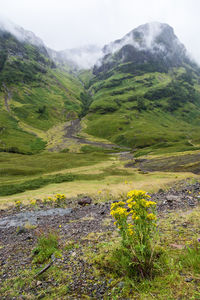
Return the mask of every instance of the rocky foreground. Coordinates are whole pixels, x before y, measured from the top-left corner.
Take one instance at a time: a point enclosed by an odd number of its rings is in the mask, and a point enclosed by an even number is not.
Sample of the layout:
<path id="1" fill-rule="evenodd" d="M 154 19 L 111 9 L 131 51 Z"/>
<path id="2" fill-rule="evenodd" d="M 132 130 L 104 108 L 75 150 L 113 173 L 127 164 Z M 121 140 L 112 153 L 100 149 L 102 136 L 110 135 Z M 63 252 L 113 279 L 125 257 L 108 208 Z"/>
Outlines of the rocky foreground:
<path id="1" fill-rule="evenodd" d="M 52 230 L 57 231 L 60 237 L 60 242 L 61 248 L 68 240 L 78 244 L 79 246 L 63 253 L 62 259 L 56 259 L 54 265 L 65 271 L 68 275 L 68 281 L 71 297 L 71 299 L 81 299 L 83 294 L 98 299 L 102 299 L 105 295 L 109 296 L 109 281 L 102 277 L 95 278 L 92 265 L 83 255 L 83 250 L 87 245 L 94 253 L 96 250 L 96 244 L 102 241 L 109 240 L 109 236 L 115 228 L 112 222 L 109 214 L 111 201 L 104 203 L 96 203 L 88 197 L 71 201 L 68 199 L 64 208 L 52 208 L 39 202 L 34 209 L 29 206 L 21 207 L 20 212 L 16 207 L 0 210 L 0 286 L 5 280 L 20 274 L 22 270 L 32 270 L 32 257 L 31 252 L 35 245 L 39 234 L 48 232 Z M 200 202 L 200 182 L 192 183 L 184 181 L 166 191 L 161 190 L 157 193 L 152 195 L 152 199 L 157 202 L 158 213 L 160 217 L 169 213 L 174 210 L 190 210 L 197 206 Z M 35 296 L 37 300 L 38 294 L 41 300 L 42 296 L 41 290 L 48 290 L 49 287 L 58 285 L 54 279 L 42 280 L 35 278 L 31 286 L 27 286 L 25 292 Z M 24 289 L 19 299 L 28 299 L 23 296 Z M 7 297 L 2 299 L 8 299 Z"/>

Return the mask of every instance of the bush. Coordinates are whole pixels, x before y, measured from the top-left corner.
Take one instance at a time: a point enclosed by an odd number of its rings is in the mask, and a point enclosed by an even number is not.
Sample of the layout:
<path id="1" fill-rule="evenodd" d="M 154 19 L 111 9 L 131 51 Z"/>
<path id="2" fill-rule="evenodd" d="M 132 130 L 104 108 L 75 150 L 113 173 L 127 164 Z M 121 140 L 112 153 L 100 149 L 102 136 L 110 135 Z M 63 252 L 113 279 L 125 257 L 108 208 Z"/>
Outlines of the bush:
<path id="1" fill-rule="evenodd" d="M 41 177 L 30 180 L 25 181 L 21 183 L 11 184 L 4 185 L 0 185 L 0 196 L 3 196 L 10 195 L 23 192 L 27 190 L 34 190 L 46 185 L 54 183 L 58 183 L 74 181 L 75 180 L 75 176 L 71 174 L 57 174 L 55 175 L 48 176 L 46 177 Z"/>
<path id="2" fill-rule="evenodd" d="M 83 146 L 82 146 L 80 150 L 84 153 L 88 153 L 99 152 L 104 152 L 104 149 L 101 147 L 93 146 L 89 145 L 85 145 Z"/>
<path id="3" fill-rule="evenodd" d="M 59 249 L 58 237 L 57 234 L 53 233 L 49 233 L 46 237 L 43 233 L 39 238 L 36 246 L 33 250 L 33 254 L 34 256 L 33 263 L 39 264 L 44 263 L 45 263 L 50 259 L 53 254 L 56 256 L 60 256 L 61 255 Z"/>
<path id="4" fill-rule="evenodd" d="M 119 232 L 122 238 L 121 243 L 122 247 L 119 251 L 121 257 L 121 261 L 124 262 L 128 269 L 128 273 L 141 276 L 142 278 L 151 276 L 154 265 L 154 255 L 153 242 L 155 237 L 156 227 L 157 226 L 156 221 L 155 209 L 156 203 L 149 200 L 150 196 L 145 193 L 147 192 L 134 190 L 128 193 L 128 200 L 125 202 L 121 201 L 111 204 L 111 216 L 115 219 L 115 223 L 114 223 L 119 230 Z"/>

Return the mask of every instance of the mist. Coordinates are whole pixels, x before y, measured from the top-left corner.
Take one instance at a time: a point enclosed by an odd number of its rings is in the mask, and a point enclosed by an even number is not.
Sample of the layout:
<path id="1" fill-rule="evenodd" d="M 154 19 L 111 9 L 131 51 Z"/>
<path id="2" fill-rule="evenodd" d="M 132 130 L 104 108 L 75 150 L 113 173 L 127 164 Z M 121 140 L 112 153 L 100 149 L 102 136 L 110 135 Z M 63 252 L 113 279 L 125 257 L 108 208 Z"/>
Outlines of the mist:
<path id="1" fill-rule="evenodd" d="M 75 0 L 71 1 L 61 0 L 41 0 L 43 1 L 35 0 L 6 0 L 8 1 L 0 0 L 1 8 L 1 15 L 9 19 L 14 23 L 27 30 L 33 32 L 36 36 L 40 37 L 47 46 L 58 51 L 76 48 L 81 48 L 87 45 L 96 45 L 100 48 L 114 40 L 120 39 L 132 30 L 142 24 L 158 21 L 162 23 L 166 23 L 173 27 L 176 35 L 185 46 L 193 58 L 200 64 L 200 47 L 199 34 L 200 20 L 199 15 L 200 1 L 196 0 L 148 0 L 150 1 L 142 0 L 138 1 L 132 0 Z M 151 39 L 146 43 L 151 45 Z M 85 60 L 89 61 L 86 56 Z"/>

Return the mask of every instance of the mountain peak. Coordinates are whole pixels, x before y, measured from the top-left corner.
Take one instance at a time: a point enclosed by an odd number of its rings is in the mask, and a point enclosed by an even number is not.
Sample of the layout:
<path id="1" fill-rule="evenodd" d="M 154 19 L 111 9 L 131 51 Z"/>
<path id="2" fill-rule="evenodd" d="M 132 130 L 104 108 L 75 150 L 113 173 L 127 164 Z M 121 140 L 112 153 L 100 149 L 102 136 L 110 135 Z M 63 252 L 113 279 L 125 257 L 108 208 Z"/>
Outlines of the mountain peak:
<path id="1" fill-rule="evenodd" d="M 115 67 L 119 64 L 126 63 L 134 63 L 134 69 L 136 65 L 145 65 L 149 64 L 152 68 L 153 64 L 158 66 L 157 71 L 163 71 L 173 67 L 178 67 L 189 61 L 185 47 L 179 40 L 175 34 L 173 28 L 166 23 L 152 22 L 141 25 L 131 31 L 122 38 L 115 41 L 103 47 L 104 58 L 100 59 L 94 68 L 94 73 L 96 74 L 103 71 L 103 72 Z M 156 71 L 155 67 L 153 71 Z"/>
<path id="2" fill-rule="evenodd" d="M 157 47 L 160 50 L 164 50 L 163 44 L 170 46 L 175 43 L 184 47 L 179 41 L 174 32 L 173 28 L 167 24 L 163 23 L 155 22 L 150 22 L 152 23 L 147 23 L 139 26 L 131 31 L 122 38 L 115 41 L 103 47 L 104 53 L 107 54 L 111 52 L 113 53 L 119 50 L 126 45 L 131 45 L 138 50 L 156 50 Z"/>

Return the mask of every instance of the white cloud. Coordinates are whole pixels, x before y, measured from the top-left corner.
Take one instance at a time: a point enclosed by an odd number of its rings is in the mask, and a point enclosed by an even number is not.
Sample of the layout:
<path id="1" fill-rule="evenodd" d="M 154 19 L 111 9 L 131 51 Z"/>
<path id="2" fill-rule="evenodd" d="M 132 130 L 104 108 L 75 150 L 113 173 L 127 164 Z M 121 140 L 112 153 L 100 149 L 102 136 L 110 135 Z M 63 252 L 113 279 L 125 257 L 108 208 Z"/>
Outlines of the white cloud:
<path id="1" fill-rule="evenodd" d="M 120 38 L 133 29 L 144 23 L 155 21 L 167 23 L 173 27 L 177 36 L 181 40 L 192 55 L 200 62 L 200 42 L 199 38 L 200 18 L 199 19 L 200 4 L 200 0 L 103 0 L 9 0 L 0 0 L 1 13 L 13 21 L 26 29 L 34 32 L 37 36 L 41 37 L 47 45 L 56 50 L 68 49 L 89 44 L 96 44 L 103 45 Z"/>

